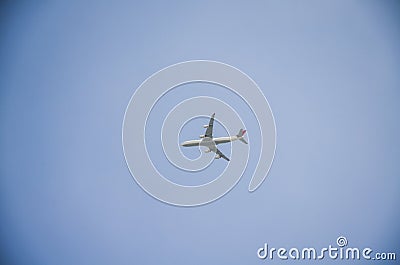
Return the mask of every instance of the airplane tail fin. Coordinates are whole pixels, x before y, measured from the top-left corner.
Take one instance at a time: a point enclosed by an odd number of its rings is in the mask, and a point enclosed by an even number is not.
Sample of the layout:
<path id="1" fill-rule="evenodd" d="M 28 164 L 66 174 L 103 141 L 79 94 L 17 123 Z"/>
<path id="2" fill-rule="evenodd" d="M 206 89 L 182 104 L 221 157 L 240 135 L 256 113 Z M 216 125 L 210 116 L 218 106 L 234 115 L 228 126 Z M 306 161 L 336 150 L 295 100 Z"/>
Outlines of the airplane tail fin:
<path id="1" fill-rule="evenodd" d="M 246 132 L 246 130 L 240 129 L 238 134 L 237 135 L 238 139 L 242 142 L 246 144 L 248 144 L 247 142 L 243 137 Z"/>

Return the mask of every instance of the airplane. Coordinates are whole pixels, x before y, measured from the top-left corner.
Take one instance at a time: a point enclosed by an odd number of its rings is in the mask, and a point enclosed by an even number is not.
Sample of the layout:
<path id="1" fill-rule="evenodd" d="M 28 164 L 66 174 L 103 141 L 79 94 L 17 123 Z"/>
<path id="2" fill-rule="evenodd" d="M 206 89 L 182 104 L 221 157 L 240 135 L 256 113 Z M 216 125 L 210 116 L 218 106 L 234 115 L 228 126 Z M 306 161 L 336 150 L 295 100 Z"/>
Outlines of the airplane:
<path id="1" fill-rule="evenodd" d="M 201 140 L 191 140 L 181 143 L 181 146 L 187 147 L 196 146 L 203 146 L 209 148 L 205 150 L 205 153 L 213 152 L 216 153 L 215 158 L 216 159 L 222 158 L 230 162 L 230 159 L 223 154 L 217 147 L 218 144 L 226 143 L 231 142 L 238 140 L 246 144 L 248 144 L 246 140 L 243 137 L 247 130 L 240 129 L 238 134 L 234 136 L 223 137 L 215 138 L 213 136 L 213 127 L 215 112 L 211 117 L 208 125 L 202 126 L 207 129 L 204 135 L 200 135 Z"/>

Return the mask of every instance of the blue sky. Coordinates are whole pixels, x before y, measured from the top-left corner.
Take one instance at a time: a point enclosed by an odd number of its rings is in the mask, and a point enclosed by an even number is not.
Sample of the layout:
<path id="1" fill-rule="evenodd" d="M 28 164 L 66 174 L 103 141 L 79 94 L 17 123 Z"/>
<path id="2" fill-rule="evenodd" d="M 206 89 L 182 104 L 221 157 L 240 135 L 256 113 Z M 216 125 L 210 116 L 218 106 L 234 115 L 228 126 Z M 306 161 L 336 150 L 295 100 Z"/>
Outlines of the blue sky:
<path id="1" fill-rule="evenodd" d="M 397 251 L 399 247 L 399 143 L 400 31 L 399 4 L 395 1 L 316 1 L 204 2 L 200 3 L 150 2 L 146 4 L 66 1 L 55 2 L 2 4 L 0 30 L 0 134 L 0 242 L 2 258 L 10 264 L 185 264 L 260 264 L 255 251 L 266 242 L 277 247 L 323 247 L 334 243 L 338 235 L 345 235 L 351 246 L 368 247 L 381 251 Z M 191 208 L 174 207 L 160 202 L 143 192 L 130 175 L 124 160 L 121 142 L 121 130 L 124 111 L 135 89 L 150 75 L 171 64 L 194 59 L 210 59 L 230 64 L 245 72 L 258 84 L 267 98 L 274 114 L 277 128 L 277 147 L 274 163 L 264 184 L 254 193 L 246 192 L 251 174 L 247 172 L 237 186 L 224 197 L 209 205 Z M 158 165 L 168 171 L 168 163 Z M 224 96 L 223 92 L 215 91 L 216 96 Z M 245 116 L 245 106 L 238 106 Z M 194 130 L 195 137 L 202 133 Z"/>

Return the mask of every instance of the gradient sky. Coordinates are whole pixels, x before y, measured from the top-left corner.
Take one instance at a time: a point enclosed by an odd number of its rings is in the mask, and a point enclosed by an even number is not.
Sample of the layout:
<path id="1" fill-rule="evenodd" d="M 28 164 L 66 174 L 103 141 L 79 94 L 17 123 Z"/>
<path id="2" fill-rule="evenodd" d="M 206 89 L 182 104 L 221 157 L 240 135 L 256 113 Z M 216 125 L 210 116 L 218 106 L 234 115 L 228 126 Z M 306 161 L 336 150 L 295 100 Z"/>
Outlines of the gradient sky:
<path id="1" fill-rule="evenodd" d="M 395 1 L 263 1 L 255 2 L 207 1 L 199 3 L 158 2 L 148 1 L 144 4 L 76 1 L 11 2 L 1 5 L 0 14 L 0 253 L 5 264 L 264 264 L 256 255 L 257 249 L 267 243 L 274 247 L 326 247 L 342 235 L 346 236 L 351 247 L 370 247 L 377 251 L 396 251 L 400 248 L 399 209 L 400 165 L 399 89 L 400 85 L 400 5 Z M 124 111 L 134 91 L 147 77 L 168 65 L 194 59 L 216 60 L 235 66 L 247 74 L 259 85 L 269 102 L 275 117 L 277 130 L 277 146 L 275 160 L 266 181 L 255 193 L 246 192 L 252 173 L 247 171 L 237 186 L 223 198 L 205 206 L 190 208 L 175 207 L 162 203 L 148 195 L 135 183 L 127 168 L 122 151 L 121 132 Z M 192 128 L 186 131 L 197 137 L 204 128 Z M 170 165 L 160 157 L 158 166 L 168 171 Z M 220 91 L 216 95 L 234 103 Z M 246 115 L 246 106 L 238 106 L 240 112 Z M 322 264 L 337 264 L 342 262 L 326 260 Z M 250 119 L 247 129 L 254 132 Z M 166 111 L 161 103 L 160 112 Z"/>

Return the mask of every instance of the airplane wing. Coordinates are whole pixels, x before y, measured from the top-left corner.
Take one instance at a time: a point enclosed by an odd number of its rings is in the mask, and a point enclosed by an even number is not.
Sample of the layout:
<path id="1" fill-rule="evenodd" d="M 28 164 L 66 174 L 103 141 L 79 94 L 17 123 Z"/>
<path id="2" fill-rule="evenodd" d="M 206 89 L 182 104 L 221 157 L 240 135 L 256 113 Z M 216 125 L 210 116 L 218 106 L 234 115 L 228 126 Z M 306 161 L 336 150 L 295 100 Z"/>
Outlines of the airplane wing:
<path id="1" fill-rule="evenodd" d="M 216 155 L 217 154 L 222 158 L 228 161 L 230 161 L 230 159 L 223 154 L 218 148 L 216 151 Z"/>
<path id="2" fill-rule="evenodd" d="M 208 137 L 213 138 L 212 134 L 213 132 L 213 126 L 215 113 L 213 114 L 212 115 L 210 119 L 209 124 L 207 128 L 205 133 L 205 137 Z"/>

